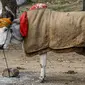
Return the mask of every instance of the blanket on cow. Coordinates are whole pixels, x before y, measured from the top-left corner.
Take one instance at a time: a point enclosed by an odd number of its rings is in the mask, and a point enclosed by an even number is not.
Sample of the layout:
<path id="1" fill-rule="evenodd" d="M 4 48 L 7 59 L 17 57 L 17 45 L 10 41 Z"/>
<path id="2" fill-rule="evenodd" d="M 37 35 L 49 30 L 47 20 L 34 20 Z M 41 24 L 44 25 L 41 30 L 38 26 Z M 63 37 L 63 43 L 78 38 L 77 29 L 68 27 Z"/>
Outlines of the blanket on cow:
<path id="1" fill-rule="evenodd" d="M 63 49 L 72 47 L 76 47 L 85 46 L 85 12 L 59 12 L 53 11 L 49 9 L 42 9 L 38 10 L 28 11 L 27 16 L 28 14 L 28 21 L 29 26 L 28 33 L 27 37 L 24 38 L 24 43 L 25 51 L 26 53 L 30 53 L 38 51 L 46 48 L 57 49 Z"/>

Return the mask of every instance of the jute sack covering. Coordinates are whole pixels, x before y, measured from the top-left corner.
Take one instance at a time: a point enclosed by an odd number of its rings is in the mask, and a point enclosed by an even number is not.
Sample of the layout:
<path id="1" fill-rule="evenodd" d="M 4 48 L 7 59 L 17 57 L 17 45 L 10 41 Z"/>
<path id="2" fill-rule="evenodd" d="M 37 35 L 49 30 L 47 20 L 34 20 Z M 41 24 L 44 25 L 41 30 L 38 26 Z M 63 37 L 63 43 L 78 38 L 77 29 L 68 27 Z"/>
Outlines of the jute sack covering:
<path id="1" fill-rule="evenodd" d="M 85 12 L 59 12 L 53 11 L 49 9 L 42 9 L 38 10 L 28 11 L 28 25 L 29 23 L 28 32 L 28 36 L 24 38 L 24 45 L 25 51 L 26 53 L 30 53 L 42 50 L 47 48 L 56 49 L 62 49 L 74 47 L 78 47 L 85 46 Z"/>

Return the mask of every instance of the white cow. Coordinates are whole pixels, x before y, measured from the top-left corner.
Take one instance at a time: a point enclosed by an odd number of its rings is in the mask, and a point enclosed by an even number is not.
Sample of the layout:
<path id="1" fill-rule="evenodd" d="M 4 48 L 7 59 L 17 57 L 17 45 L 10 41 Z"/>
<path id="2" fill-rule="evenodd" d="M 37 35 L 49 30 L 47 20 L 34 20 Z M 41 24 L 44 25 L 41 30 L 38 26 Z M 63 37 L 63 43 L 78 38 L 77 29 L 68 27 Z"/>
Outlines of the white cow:
<path id="1" fill-rule="evenodd" d="M 6 27 L 0 28 L 0 49 L 4 49 L 2 48 L 7 49 L 8 47 L 9 43 L 18 44 L 22 42 L 23 41 L 23 37 L 21 35 L 19 31 L 20 30 L 19 25 L 20 24 L 15 23 L 13 24 L 12 25 L 10 29 L 9 29 Z M 45 54 L 41 54 L 40 57 L 40 61 L 41 71 L 39 79 L 40 79 L 40 82 L 43 82 L 46 75 L 45 72 L 46 74 L 45 70 L 46 66 L 46 59 L 47 53 L 43 53 Z M 17 21 L 16 19 L 15 21 Z"/>
<path id="2" fill-rule="evenodd" d="M 6 49 L 10 41 L 11 35 L 9 32 L 10 30 L 9 31 L 7 27 L 0 28 L 0 47 L 2 49 L 3 46 L 4 46 L 4 48 Z M 8 30 L 8 32 L 7 31 Z M 8 33 L 9 33 L 9 34 Z"/>

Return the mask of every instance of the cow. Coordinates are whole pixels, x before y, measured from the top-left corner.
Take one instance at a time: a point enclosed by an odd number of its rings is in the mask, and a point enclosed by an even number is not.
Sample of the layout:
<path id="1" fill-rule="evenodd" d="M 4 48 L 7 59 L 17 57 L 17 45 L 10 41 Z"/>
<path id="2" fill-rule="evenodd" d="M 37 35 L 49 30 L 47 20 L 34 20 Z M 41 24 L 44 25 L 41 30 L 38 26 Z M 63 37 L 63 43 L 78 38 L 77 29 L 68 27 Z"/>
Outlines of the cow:
<path id="1" fill-rule="evenodd" d="M 39 9 L 37 10 L 29 10 L 27 13 L 28 24 L 26 23 L 28 27 L 28 29 L 25 28 L 26 26 L 22 29 L 24 30 L 25 29 L 27 33 L 24 35 L 23 31 L 20 29 L 23 27 L 21 27 L 23 23 L 19 23 L 21 22 L 21 19 L 15 19 L 12 23 L 12 24 L 9 28 L 5 27 L 0 29 L 0 48 L 2 48 L 6 49 L 10 42 L 11 43 L 17 44 L 23 42 L 24 50 L 26 54 L 28 54 L 39 53 L 40 57 L 40 63 L 41 69 L 40 78 L 41 82 L 43 82 L 46 76 L 46 60 L 48 49 L 50 49 L 57 50 L 70 48 L 75 47 L 84 47 L 85 45 L 85 12 L 81 11 L 82 12 L 59 12 L 48 9 Z M 26 20 L 26 15 L 25 18 Z"/>

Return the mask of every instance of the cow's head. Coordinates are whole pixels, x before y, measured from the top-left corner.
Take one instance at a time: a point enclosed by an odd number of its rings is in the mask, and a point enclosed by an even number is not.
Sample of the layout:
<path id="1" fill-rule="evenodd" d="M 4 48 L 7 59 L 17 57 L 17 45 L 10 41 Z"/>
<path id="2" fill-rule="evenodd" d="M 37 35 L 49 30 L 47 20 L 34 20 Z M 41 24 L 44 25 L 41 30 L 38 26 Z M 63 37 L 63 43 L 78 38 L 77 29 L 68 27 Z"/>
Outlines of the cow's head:
<path id="1" fill-rule="evenodd" d="M 7 47 L 9 43 L 11 38 L 11 34 L 10 30 L 6 27 L 2 27 L 1 29 L 0 27 L 0 49 L 7 48 Z"/>
<path id="2" fill-rule="evenodd" d="M 0 28 L 0 48 L 7 48 L 7 46 L 11 43 L 17 44 L 22 42 L 23 38 L 20 33 L 20 25 L 18 21 L 19 20 L 15 20 L 11 26 L 9 27 L 11 28 L 4 27 Z"/>

